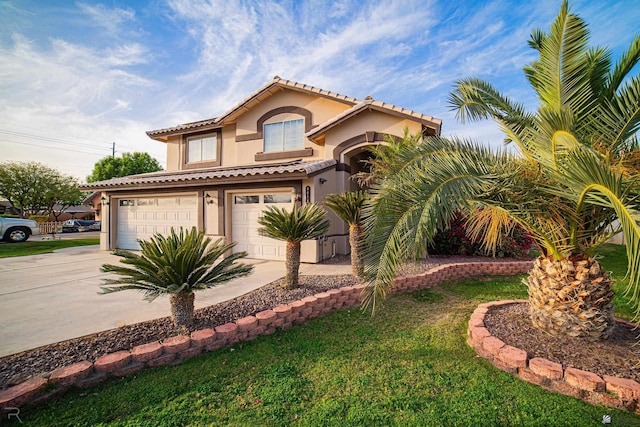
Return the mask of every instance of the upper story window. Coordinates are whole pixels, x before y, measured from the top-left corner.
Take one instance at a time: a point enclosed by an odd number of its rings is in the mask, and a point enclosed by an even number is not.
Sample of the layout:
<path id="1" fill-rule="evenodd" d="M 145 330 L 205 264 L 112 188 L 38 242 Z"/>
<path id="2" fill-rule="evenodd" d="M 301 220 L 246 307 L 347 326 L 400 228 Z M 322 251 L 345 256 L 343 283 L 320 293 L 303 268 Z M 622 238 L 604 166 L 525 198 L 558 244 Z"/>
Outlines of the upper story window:
<path id="1" fill-rule="evenodd" d="M 187 163 L 210 161 L 215 161 L 217 154 L 217 134 L 212 135 L 202 136 L 189 138 L 187 141 Z"/>
<path id="2" fill-rule="evenodd" d="M 302 149 L 304 145 L 303 141 L 304 137 L 304 119 L 293 120 L 267 124 L 264 125 L 264 152 L 270 152 Z"/>

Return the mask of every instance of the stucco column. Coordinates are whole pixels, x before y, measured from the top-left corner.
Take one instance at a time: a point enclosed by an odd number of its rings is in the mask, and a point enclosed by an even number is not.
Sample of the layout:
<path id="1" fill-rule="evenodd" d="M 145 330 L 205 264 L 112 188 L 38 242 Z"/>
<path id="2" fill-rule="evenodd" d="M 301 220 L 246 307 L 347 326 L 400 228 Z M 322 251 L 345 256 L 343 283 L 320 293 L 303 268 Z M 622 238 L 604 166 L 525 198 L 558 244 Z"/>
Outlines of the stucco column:
<path id="1" fill-rule="evenodd" d="M 101 209 L 101 220 L 100 243 L 100 250 L 110 250 L 110 243 L 111 213 L 110 207 L 111 197 L 104 192 L 100 194 L 102 206 Z"/>

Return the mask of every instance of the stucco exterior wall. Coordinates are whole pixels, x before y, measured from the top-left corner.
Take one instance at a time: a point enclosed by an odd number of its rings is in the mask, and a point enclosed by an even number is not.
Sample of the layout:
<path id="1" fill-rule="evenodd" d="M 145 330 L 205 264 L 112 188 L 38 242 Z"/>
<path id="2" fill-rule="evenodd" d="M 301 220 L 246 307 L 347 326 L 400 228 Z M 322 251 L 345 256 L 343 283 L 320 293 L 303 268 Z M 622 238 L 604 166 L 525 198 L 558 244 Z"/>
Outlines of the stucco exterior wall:
<path id="1" fill-rule="evenodd" d="M 326 121 L 343 111 L 351 107 L 349 104 L 342 103 L 324 98 L 303 93 L 293 90 L 282 90 L 266 99 L 242 115 L 237 120 L 237 134 L 241 136 L 257 132 L 256 123 L 264 114 L 277 108 L 287 106 L 294 106 L 304 108 L 313 113 L 313 125 L 317 125 Z"/>
<path id="2" fill-rule="evenodd" d="M 218 189 L 212 188 L 203 192 L 205 194 L 203 207 L 204 209 L 203 220 L 205 232 L 208 236 L 224 236 L 224 230 L 221 222 L 221 204 L 219 198 Z"/>
<path id="3" fill-rule="evenodd" d="M 373 131 L 402 137 L 404 133 L 405 128 L 408 128 L 410 134 L 420 133 L 422 130 L 420 123 L 392 115 L 376 111 L 362 112 L 345 123 L 337 125 L 335 128 L 329 129 L 326 135 L 325 148 L 327 155 L 332 155 L 335 148 L 341 143 L 353 137 L 364 134 L 369 131 Z"/>
<path id="4" fill-rule="evenodd" d="M 176 171 L 181 170 L 181 144 L 182 136 L 170 136 L 166 144 L 167 154 L 167 164 L 166 171 Z"/>
<path id="5" fill-rule="evenodd" d="M 235 136 L 236 138 L 236 128 L 235 124 L 225 126 L 222 130 L 221 153 L 221 167 L 231 167 L 241 165 L 243 164 L 238 162 L 238 152 L 241 152 L 245 147 L 236 145 Z"/>
<path id="6" fill-rule="evenodd" d="M 327 216 L 331 223 L 330 229 L 327 232 L 324 239 L 313 240 L 302 242 L 301 249 L 301 262 L 307 262 L 314 263 L 328 258 L 332 255 L 334 250 L 336 254 L 345 254 L 349 253 L 348 240 L 348 234 L 349 230 L 347 225 L 333 213 L 331 209 L 324 207 L 327 212 Z M 341 175 L 337 174 L 334 170 L 331 170 L 310 178 L 302 180 L 302 192 L 303 202 L 306 202 L 306 187 L 310 187 L 310 201 L 324 206 L 324 199 L 329 194 L 343 192 L 339 189 L 343 186 L 341 180 Z"/>

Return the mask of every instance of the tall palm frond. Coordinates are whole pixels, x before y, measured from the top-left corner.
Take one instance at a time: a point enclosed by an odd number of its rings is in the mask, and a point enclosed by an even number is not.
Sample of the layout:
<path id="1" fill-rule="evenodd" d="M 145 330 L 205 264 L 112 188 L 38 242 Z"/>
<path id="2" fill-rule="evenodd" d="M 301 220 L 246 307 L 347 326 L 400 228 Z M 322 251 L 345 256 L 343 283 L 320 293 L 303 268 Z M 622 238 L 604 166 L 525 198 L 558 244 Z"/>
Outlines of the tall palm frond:
<path id="1" fill-rule="evenodd" d="M 403 138 L 399 138 L 389 135 L 384 135 L 384 142 L 369 148 L 372 157 L 362 162 L 369 167 L 369 170 L 356 173 L 352 178 L 362 187 L 369 187 L 399 167 L 403 166 L 402 157 L 403 153 L 409 149 L 416 146 L 421 141 L 421 135 L 410 135 L 408 128 L 405 128 Z"/>
<path id="2" fill-rule="evenodd" d="M 528 281 L 532 322 L 549 333 L 562 334 L 565 330 L 591 337 L 602 337 L 610 332 L 613 320 L 611 280 L 591 256 L 596 248 L 617 232 L 622 232 L 627 243 L 629 296 L 640 315 L 640 187 L 637 180 L 640 169 L 637 134 L 640 127 L 640 77 L 629 75 L 640 56 L 640 43 L 636 35 L 630 48 L 611 71 L 611 52 L 605 48 L 590 48 L 588 27 L 585 22 L 571 11 L 566 0 L 548 32 L 534 30 L 529 44 L 540 57 L 525 68 L 525 73 L 538 97 L 539 105 L 534 115 L 528 113 L 480 79 L 459 80 L 449 102 L 461 119 L 494 119 L 510 141 L 517 143 L 524 156 L 516 157 L 483 149 L 479 145 L 462 141 L 426 140 L 404 157 L 404 164 L 400 164 L 374 188 L 372 200 L 366 212 L 365 230 L 369 233 L 367 274 L 372 279 L 367 303 L 375 305 L 385 293 L 402 261 L 424 253 L 424 244 L 454 209 L 465 209 L 474 230 L 482 234 L 486 246 L 495 240 L 496 230 L 506 222 L 506 215 L 526 229 L 542 252 Z"/>
<path id="3" fill-rule="evenodd" d="M 366 252 L 368 260 L 365 267 L 365 274 L 371 280 L 366 304 L 374 307 L 386 294 L 399 266 L 405 261 L 425 256 L 427 247 L 440 225 L 449 221 L 457 211 L 465 211 L 471 201 L 483 201 L 483 195 L 494 190 L 503 177 L 510 174 L 513 157 L 510 153 L 493 152 L 484 147 L 470 142 L 433 137 L 428 139 L 404 155 L 411 160 L 395 173 L 386 177 L 382 183 L 372 188 L 371 201 L 364 208 L 364 231 L 367 236 Z"/>
<path id="4" fill-rule="evenodd" d="M 640 35 L 635 35 L 631 44 L 629 47 L 621 56 L 614 67 L 609 74 L 607 86 L 608 91 L 607 98 L 611 97 L 618 91 L 620 86 L 626 79 L 629 74 L 640 60 Z"/>

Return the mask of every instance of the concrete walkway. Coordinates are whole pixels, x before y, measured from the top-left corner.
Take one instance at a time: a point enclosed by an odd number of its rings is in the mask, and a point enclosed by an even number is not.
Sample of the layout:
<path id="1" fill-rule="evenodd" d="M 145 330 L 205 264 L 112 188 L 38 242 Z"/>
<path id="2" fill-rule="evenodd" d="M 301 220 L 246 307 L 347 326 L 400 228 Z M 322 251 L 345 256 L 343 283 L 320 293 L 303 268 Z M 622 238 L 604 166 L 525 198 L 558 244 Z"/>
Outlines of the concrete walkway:
<path id="1" fill-rule="evenodd" d="M 109 275 L 98 270 L 103 263 L 117 264 L 120 258 L 107 251 L 100 251 L 96 245 L 63 249 L 50 254 L 0 259 L 0 357 L 49 344 L 139 322 L 169 316 L 170 312 L 168 297 L 160 297 L 151 303 L 144 301 L 142 292 L 127 291 L 104 295 L 97 294 L 103 278 Z M 249 292 L 284 276 L 284 262 L 256 260 L 243 260 L 255 266 L 252 275 L 197 293 L 195 303 L 197 309 L 231 299 Z M 301 275 L 350 274 L 350 265 L 325 265 L 301 264 Z"/>

